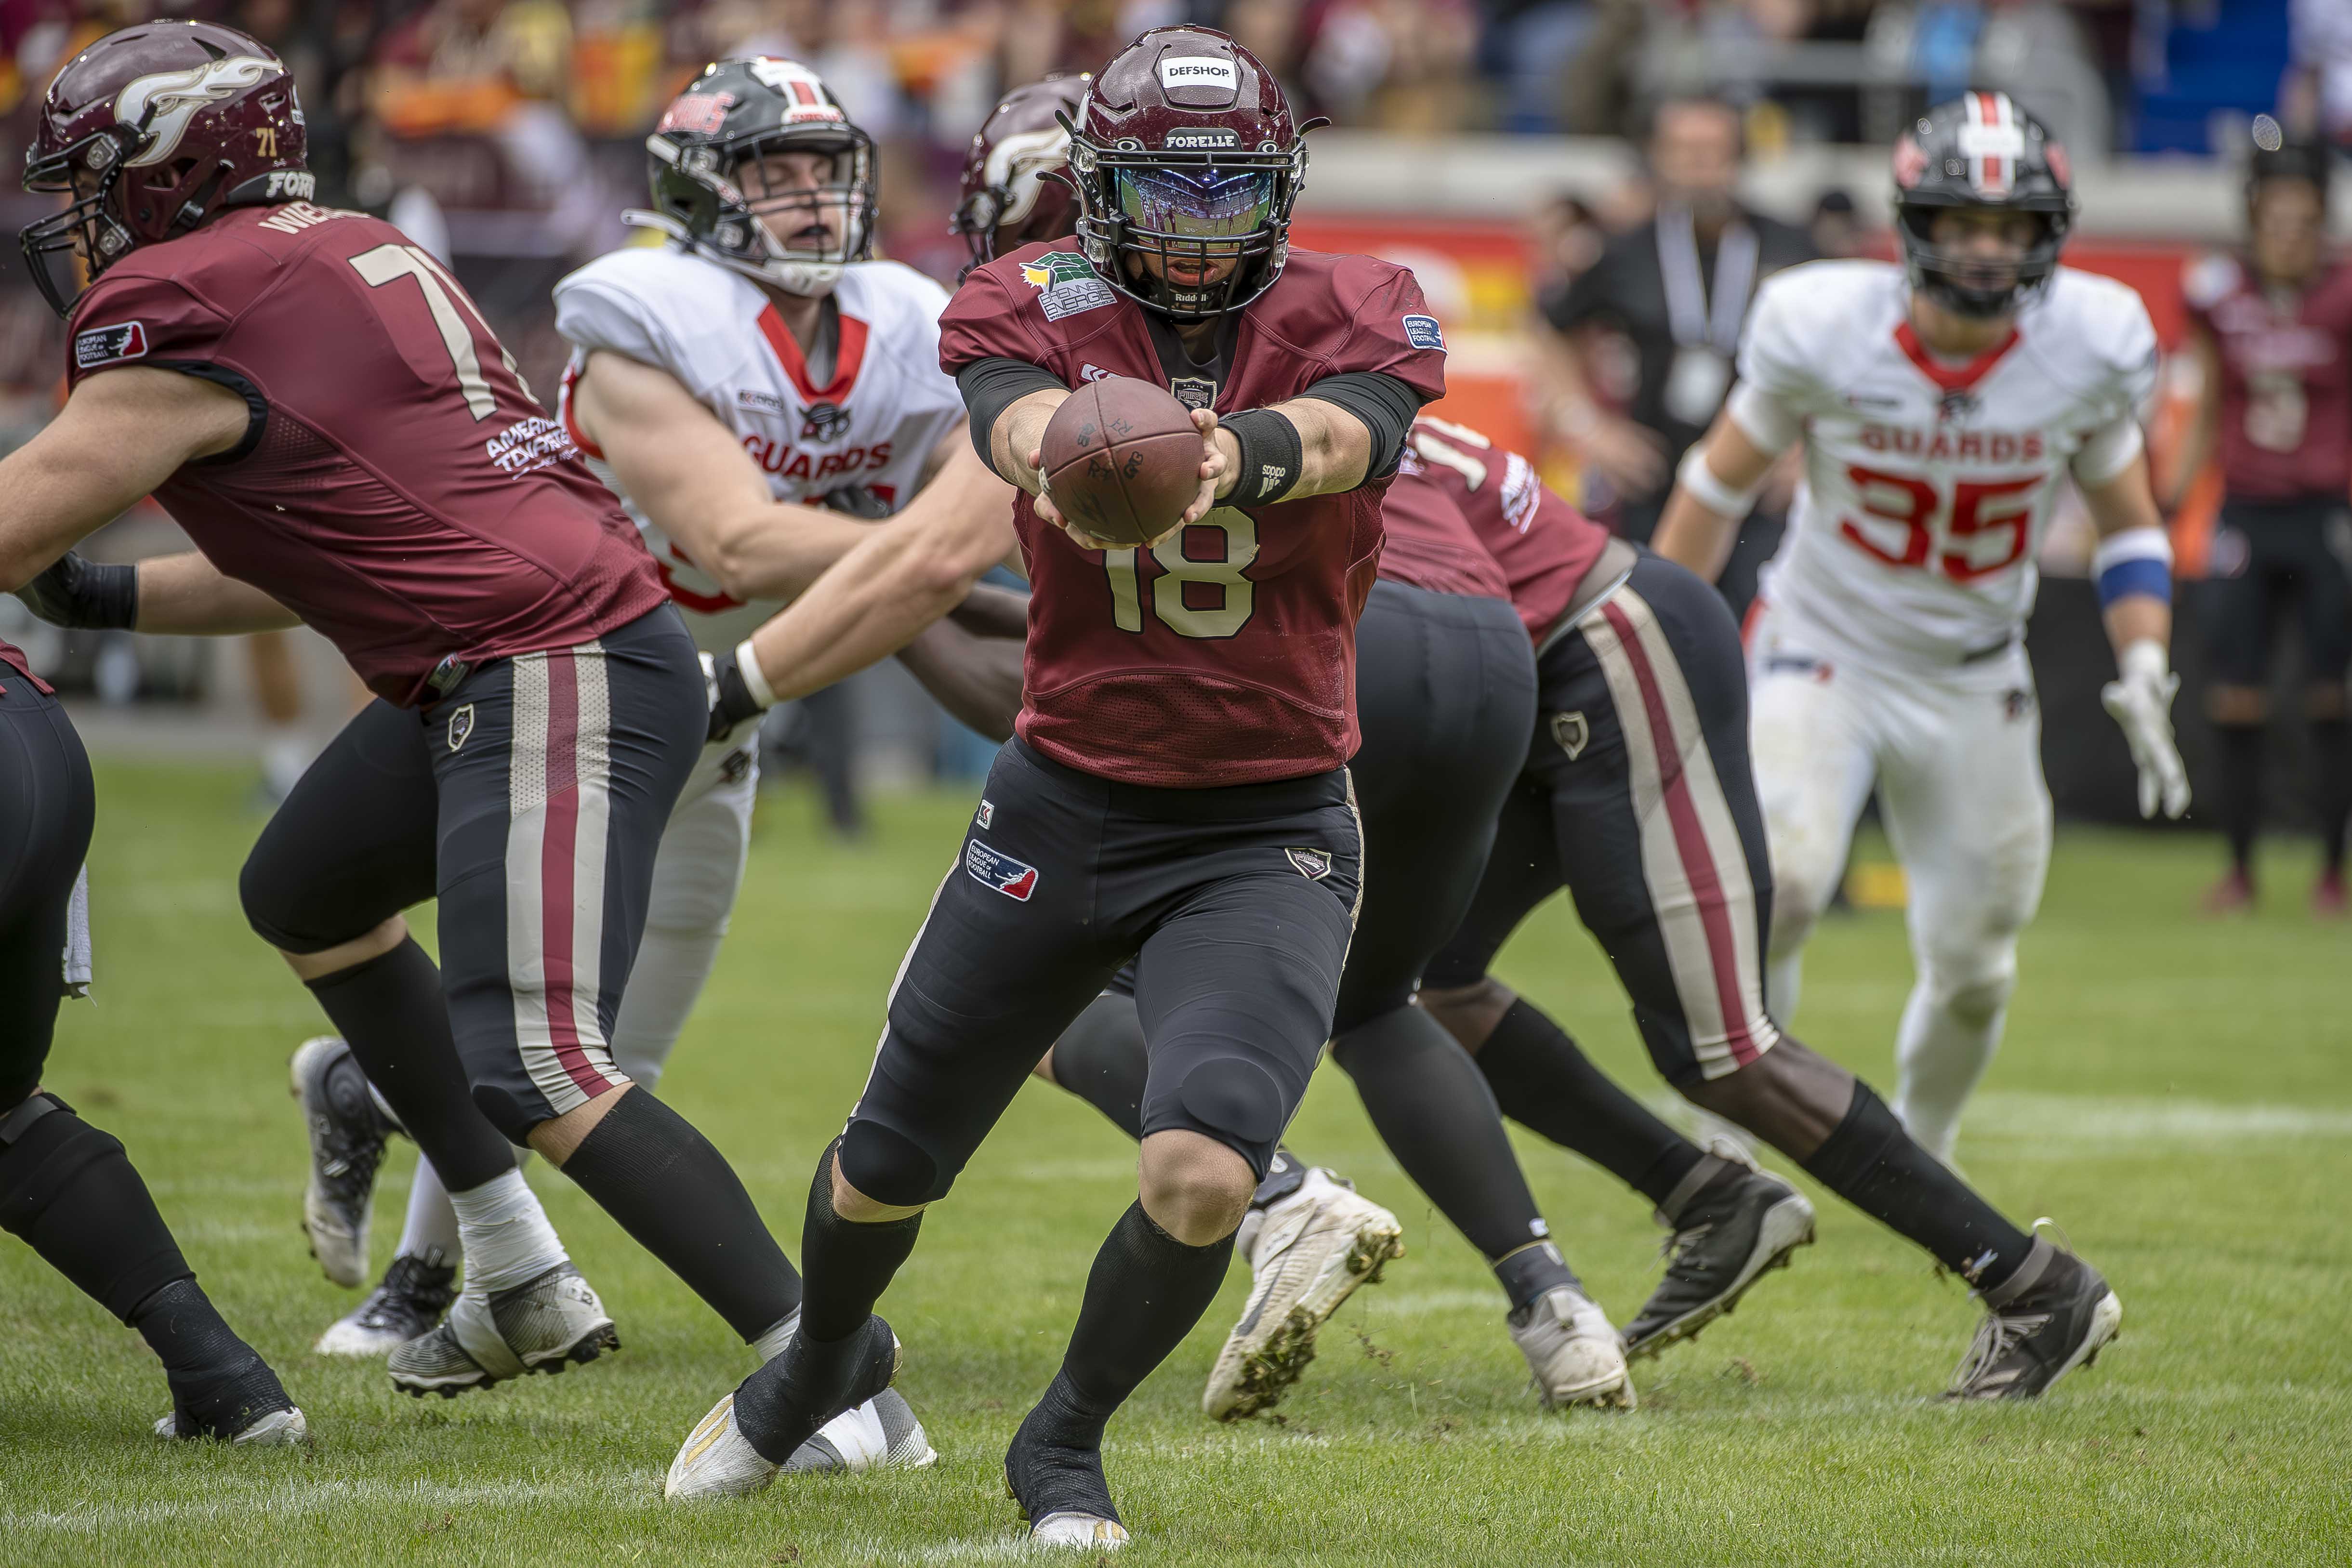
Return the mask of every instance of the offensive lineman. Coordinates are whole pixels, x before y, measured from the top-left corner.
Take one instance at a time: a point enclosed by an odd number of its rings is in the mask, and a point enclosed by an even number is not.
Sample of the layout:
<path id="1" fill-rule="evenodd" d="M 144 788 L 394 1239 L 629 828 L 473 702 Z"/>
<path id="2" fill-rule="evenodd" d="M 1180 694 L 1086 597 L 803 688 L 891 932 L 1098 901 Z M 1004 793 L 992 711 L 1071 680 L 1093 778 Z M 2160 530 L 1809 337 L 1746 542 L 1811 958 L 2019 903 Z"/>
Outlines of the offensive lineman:
<path id="1" fill-rule="evenodd" d="M 647 141 L 655 209 L 629 220 L 665 232 L 670 243 L 613 252 L 556 285 L 557 325 L 575 350 L 564 383 L 562 418 L 594 471 L 620 495 L 702 648 L 727 650 L 865 535 L 859 517 L 897 511 L 921 486 L 926 505 L 1001 509 L 1011 492 L 977 463 L 964 434 L 961 399 L 937 364 L 937 321 L 946 293 L 908 267 L 870 259 L 876 196 L 872 146 L 814 75 L 791 60 L 757 58 L 712 65 L 671 104 Z M 646 939 L 616 1024 L 615 1053 L 636 1082 L 656 1082 L 715 962 L 743 872 L 757 770 L 751 727 L 739 725 L 708 744 L 662 837 Z M 455 1261 L 457 1227 L 425 1161 L 401 1248 L 378 1291 L 320 1344 L 367 1354 L 401 1328 L 429 1329 L 438 1305 L 415 1292 L 437 1251 Z M 844 1423 L 816 1440 L 857 1463 L 887 1452 L 928 1455 L 899 1396 L 886 1393 L 862 1437 Z"/>
<path id="2" fill-rule="evenodd" d="M 819 1421 L 888 1385 L 898 1359 L 893 1334 L 870 1308 L 912 1248 L 924 1208 L 943 1194 L 1046 1048 L 1130 957 L 1151 1051 L 1139 1201 L 1098 1254 L 1063 1368 L 1007 1451 L 1006 1479 L 1040 1542 L 1113 1546 L 1126 1539 L 1100 1466 L 1106 1421 L 1198 1318 L 1220 1283 L 1238 1224 L 1327 1036 L 1357 903 L 1359 837 L 1343 762 L 1355 743 L 1352 632 L 1379 548 L 1379 500 L 1414 411 L 1442 392 L 1443 345 L 1408 273 L 1382 262 L 1286 250 L 1287 216 L 1306 160 L 1300 132 L 1270 75 L 1223 34 L 1180 26 L 1143 34 L 1089 85 L 1073 158 L 1083 188 L 1082 255 L 1033 244 L 971 274 L 942 322 L 941 364 L 959 371 L 977 444 L 1022 493 L 1013 517 L 1033 580 L 1024 715 L 890 997 L 887 1023 L 865 1094 L 813 1183 L 805 1234 L 808 1291 L 798 1337 L 697 1426 L 669 1472 L 673 1497 L 754 1490 Z M 1149 550 L 1105 549 L 1066 532 L 1034 466 L 1044 427 L 1088 368 L 1190 387 L 1210 450 L 1186 523 Z M 906 537 L 869 542 L 819 585 L 826 615 L 897 597 L 839 662 L 910 633 L 952 584 L 897 595 Z M 719 667 L 722 704 L 750 685 L 758 637 Z"/>
<path id="3" fill-rule="evenodd" d="M 1777 455 L 1803 436 L 1807 481 L 1749 631 L 1756 766 L 1778 895 L 1770 934 L 1772 1003 L 1782 1016 L 1796 1008 L 1801 946 L 1833 890 L 1857 816 L 1874 785 L 1912 892 L 1908 915 L 1917 976 L 1898 1031 L 1896 1115 L 1930 1153 L 1950 1161 L 1962 1106 L 1992 1058 L 2015 977 L 2016 937 L 2037 906 L 2051 848 L 2052 805 L 2040 771 L 2038 713 L 2021 633 L 2037 587 L 2036 552 L 2065 478 L 2074 478 L 2097 528 L 2096 585 L 2122 676 L 2102 694 L 2134 754 L 2142 815 L 2181 816 L 2189 792 L 2169 723 L 2170 549 L 2152 500 L 2137 413 L 2152 384 L 2157 341 L 2142 301 L 2126 286 L 2056 265 L 2074 213 L 2063 152 L 2003 93 L 1973 91 L 1930 111 L 1895 147 L 1895 205 L 1905 262 L 1832 261 L 1790 269 L 1760 290 L 1740 354 L 1740 385 L 1681 474 L 1657 537 L 1658 551 L 1711 580 L 1721 569 L 1750 497 Z"/>
<path id="4" fill-rule="evenodd" d="M 23 235 L 37 281 L 71 321 L 67 407 L 30 447 L 0 539 L 15 589 L 141 495 L 154 492 L 205 552 L 104 582 L 109 612 L 146 630 L 225 631 L 310 621 L 332 640 L 380 697 L 331 744 L 266 830 L 241 882 L 248 919 L 286 955 L 449 1184 L 467 1238 L 468 1288 L 424 1352 L 487 1378 L 557 1369 L 614 1345 L 613 1327 L 514 1169 L 513 1143 L 539 1149 L 751 1341 L 796 1307 L 798 1281 L 716 1148 L 613 1065 L 608 1036 L 643 925 L 658 835 L 709 727 L 695 651 L 635 531 L 523 386 L 455 281 L 389 225 L 310 204 L 301 113 L 282 63 L 247 36 L 209 24 L 163 22 L 110 33 L 67 65 L 47 89 L 26 183 L 74 199 Z M 409 936 L 400 910 L 437 894 L 446 977 Z M 92 279 L 77 298 L 53 263 L 81 261 Z"/>

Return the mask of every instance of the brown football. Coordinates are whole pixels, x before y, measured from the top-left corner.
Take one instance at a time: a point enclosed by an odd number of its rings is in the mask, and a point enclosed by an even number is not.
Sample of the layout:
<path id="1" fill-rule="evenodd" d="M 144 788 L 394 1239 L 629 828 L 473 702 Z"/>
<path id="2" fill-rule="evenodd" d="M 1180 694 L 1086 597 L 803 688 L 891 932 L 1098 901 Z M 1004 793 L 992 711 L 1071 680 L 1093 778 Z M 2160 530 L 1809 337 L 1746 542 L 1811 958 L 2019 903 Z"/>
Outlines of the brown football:
<path id="1" fill-rule="evenodd" d="M 1053 501 L 1063 515 L 1097 537 L 1138 546 L 1168 531 L 1198 496 L 1203 444 L 1187 409 L 1164 389 L 1141 380 L 1112 376 L 1087 383 L 1060 405 L 1043 436 L 1041 465 Z"/>

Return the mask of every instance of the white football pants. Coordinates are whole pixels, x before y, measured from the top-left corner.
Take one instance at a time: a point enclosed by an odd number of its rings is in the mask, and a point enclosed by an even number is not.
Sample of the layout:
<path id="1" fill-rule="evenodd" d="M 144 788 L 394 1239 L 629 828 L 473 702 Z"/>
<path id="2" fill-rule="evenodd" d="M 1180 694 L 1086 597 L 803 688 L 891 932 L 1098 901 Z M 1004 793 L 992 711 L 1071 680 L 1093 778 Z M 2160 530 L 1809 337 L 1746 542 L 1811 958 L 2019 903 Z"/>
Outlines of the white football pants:
<path id="1" fill-rule="evenodd" d="M 614 1063 L 631 1081 L 653 1091 L 717 959 L 744 873 L 757 775 L 755 741 L 740 741 L 733 747 L 708 746 L 676 804 L 657 852 L 646 925 L 619 1009 L 612 1041 Z M 399 1254 L 423 1256 L 436 1249 L 453 1261 L 460 1255 L 457 1218 L 431 1162 L 420 1159 L 412 1186 Z"/>
<path id="2" fill-rule="evenodd" d="M 1780 607 L 1766 606 L 1749 632 L 1753 758 L 1775 880 L 1767 998 L 1774 1017 L 1788 1025 L 1797 1007 L 1801 946 L 1836 892 L 1857 819 L 1875 784 L 1893 851 L 1906 873 L 1916 981 L 1899 1024 L 1895 1110 L 1914 1139 L 1949 1163 L 1962 1107 L 1996 1051 L 2016 974 L 2016 939 L 2040 903 L 2052 842 L 2052 806 L 2039 762 L 2040 724 L 2031 670 L 2021 645 L 1973 664 L 1936 668 L 1858 652 Z"/>

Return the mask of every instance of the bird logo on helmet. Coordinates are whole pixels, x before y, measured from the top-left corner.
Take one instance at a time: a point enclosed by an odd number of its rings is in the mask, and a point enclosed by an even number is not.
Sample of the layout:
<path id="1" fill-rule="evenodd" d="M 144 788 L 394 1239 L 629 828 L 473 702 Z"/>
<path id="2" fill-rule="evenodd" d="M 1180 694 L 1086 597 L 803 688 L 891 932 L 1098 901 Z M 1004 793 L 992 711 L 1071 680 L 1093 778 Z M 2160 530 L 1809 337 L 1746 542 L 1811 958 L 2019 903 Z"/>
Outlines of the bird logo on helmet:
<path id="1" fill-rule="evenodd" d="M 126 27 L 98 39 L 59 70 L 44 97 L 22 179 L 25 190 L 68 197 L 63 209 L 20 230 L 20 244 L 35 283 L 60 316 L 68 315 L 82 288 L 75 263 L 92 282 L 134 249 L 186 233 L 230 207 L 310 199 L 316 184 L 307 167 L 306 126 L 291 78 L 273 51 L 240 31 L 209 23 L 168 21 Z"/>
<path id="2" fill-rule="evenodd" d="M 1959 315 L 1981 319 L 2009 314 L 2053 276 L 2074 212 L 2068 162 L 2063 147 L 2004 92 L 1972 90 L 1929 110 L 1896 141 L 1893 160 L 1897 230 L 1911 286 Z M 2023 213 L 2037 220 L 2038 235 L 2013 262 L 1965 254 L 1935 241 L 1937 216 L 1956 210 Z"/>
<path id="3" fill-rule="evenodd" d="M 1109 287 L 1173 321 L 1199 321 L 1243 308 L 1271 287 L 1286 265 L 1289 217 L 1307 166 L 1304 134 L 1326 121 L 1297 123 L 1276 81 L 1251 53 L 1224 34 L 1202 27 L 1177 26 L 1146 31 L 1094 77 L 1070 128 L 1069 169 L 1082 208 L 1076 228 L 1087 260 Z"/>
<path id="4" fill-rule="evenodd" d="M 965 272 L 1031 241 L 1057 238 L 1076 232 L 1076 190 L 1062 171 L 1067 162 L 1071 117 L 1078 113 L 1091 78 L 1090 73 L 1055 74 L 1008 92 L 972 137 L 962 172 L 961 195 L 950 229 L 963 237 L 972 256 Z"/>
<path id="5" fill-rule="evenodd" d="M 670 104 L 646 141 L 653 210 L 624 213 L 625 223 L 656 229 L 708 259 L 794 296 L 821 297 L 831 292 L 845 267 L 872 258 L 877 217 L 876 151 L 871 138 L 851 121 L 838 100 L 814 70 L 793 61 L 762 57 L 712 63 Z M 792 171 L 775 161 L 808 155 L 816 162 Z"/>

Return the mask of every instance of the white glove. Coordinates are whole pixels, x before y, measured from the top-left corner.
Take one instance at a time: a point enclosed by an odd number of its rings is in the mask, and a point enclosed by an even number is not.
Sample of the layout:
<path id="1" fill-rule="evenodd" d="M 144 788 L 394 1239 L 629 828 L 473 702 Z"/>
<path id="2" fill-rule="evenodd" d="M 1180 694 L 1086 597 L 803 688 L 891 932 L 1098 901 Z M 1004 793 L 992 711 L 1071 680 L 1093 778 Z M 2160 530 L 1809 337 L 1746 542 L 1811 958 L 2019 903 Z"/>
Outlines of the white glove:
<path id="1" fill-rule="evenodd" d="M 2168 709 L 2180 684 L 2178 675 L 2169 672 L 2166 649 L 2154 640 L 2143 639 L 2126 644 L 2118 656 L 2121 678 L 2102 687 L 2102 704 L 2124 732 L 2137 768 L 2139 814 L 2152 819 L 2160 803 L 2167 819 L 2179 819 L 2189 806 L 2190 789 L 2176 743 Z"/>

